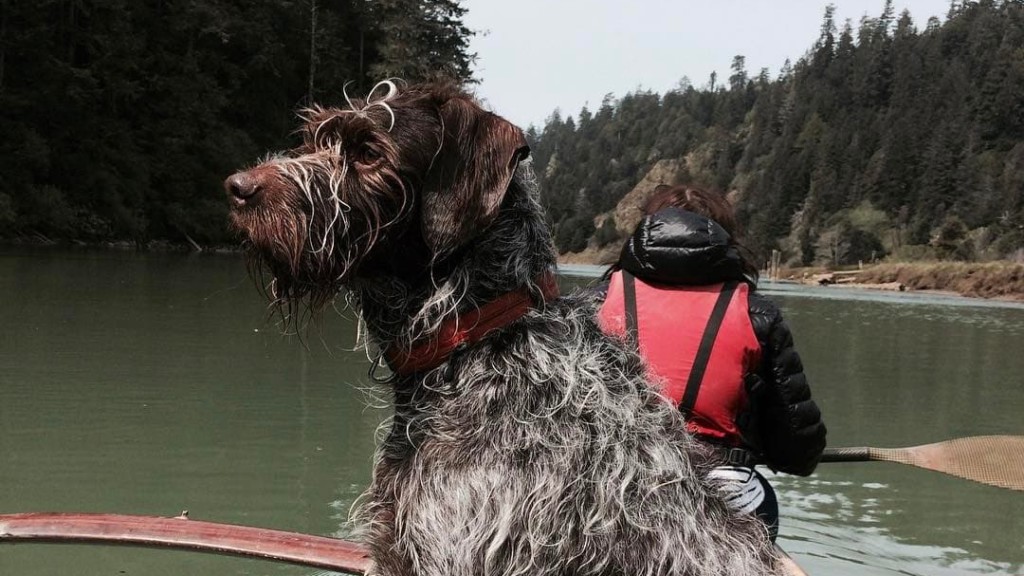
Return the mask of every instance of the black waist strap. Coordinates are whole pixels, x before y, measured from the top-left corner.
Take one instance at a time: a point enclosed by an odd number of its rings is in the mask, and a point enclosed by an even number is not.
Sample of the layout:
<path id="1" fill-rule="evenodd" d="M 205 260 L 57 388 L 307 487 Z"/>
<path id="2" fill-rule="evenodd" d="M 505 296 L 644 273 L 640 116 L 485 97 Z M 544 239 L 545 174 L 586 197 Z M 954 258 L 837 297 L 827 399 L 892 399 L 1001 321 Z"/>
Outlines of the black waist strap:
<path id="1" fill-rule="evenodd" d="M 730 447 L 717 444 L 713 444 L 715 451 L 722 461 L 724 465 L 739 466 L 749 468 L 753 468 L 759 463 L 759 459 L 753 452 L 741 447 Z"/>

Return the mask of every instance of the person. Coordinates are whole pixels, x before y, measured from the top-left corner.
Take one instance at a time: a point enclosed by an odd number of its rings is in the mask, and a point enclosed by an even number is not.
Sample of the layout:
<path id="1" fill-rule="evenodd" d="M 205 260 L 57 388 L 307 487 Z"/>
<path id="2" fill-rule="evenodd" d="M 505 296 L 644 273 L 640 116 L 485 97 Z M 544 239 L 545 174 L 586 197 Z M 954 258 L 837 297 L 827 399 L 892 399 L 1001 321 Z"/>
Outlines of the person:
<path id="1" fill-rule="evenodd" d="M 690 433 L 713 447 L 723 463 L 708 474 L 719 481 L 731 508 L 754 513 L 764 521 L 774 542 L 778 532 L 778 504 L 773 488 L 755 466 L 763 464 L 776 471 L 803 476 L 813 473 L 826 444 L 826 428 L 814 401 L 790 332 L 777 305 L 756 291 L 758 272 L 736 240 L 737 225 L 732 208 L 723 196 L 691 186 L 658 186 L 644 207 L 644 216 L 606 276 L 607 285 L 597 317 L 604 332 L 631 340 L 645 359 L 653 380 L 660 383 L 663 395 L 682 410 Z"/>

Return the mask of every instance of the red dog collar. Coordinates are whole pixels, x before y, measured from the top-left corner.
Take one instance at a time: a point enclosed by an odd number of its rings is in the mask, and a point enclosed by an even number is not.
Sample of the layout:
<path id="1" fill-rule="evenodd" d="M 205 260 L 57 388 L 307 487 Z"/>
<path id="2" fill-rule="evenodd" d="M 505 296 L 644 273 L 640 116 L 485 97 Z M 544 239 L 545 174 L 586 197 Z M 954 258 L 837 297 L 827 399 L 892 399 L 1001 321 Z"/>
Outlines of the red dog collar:
<path id="1" fill-rule="evenodd" d="M 425 372 L 442 365 L 458 347 L 478 342 L 492 331 L 503 327 L 522 317 L 537 304 L 526 287 L 502 295 L 480 307 L 442 324 L 436 335 L 416 343 L 408 352 L 393 346 L 387 349 L 385 355 L 392 370 L 399 375 L 406 375 L 418 372 Z M 549 271 L 542 275 L 537 281 L 545 303 L 559 296 L 559 290 L 554 273 Z"/>

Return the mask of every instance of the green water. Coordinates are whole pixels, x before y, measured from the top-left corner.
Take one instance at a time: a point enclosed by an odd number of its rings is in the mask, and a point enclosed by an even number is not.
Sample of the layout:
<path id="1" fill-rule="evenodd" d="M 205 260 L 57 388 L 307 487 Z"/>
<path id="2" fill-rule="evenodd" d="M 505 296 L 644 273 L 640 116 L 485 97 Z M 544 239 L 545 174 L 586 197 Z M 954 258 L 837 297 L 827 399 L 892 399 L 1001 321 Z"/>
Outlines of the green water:
<path id="1" fill-rule="evenodd" d="M 279 334 L 237 256 L 5 249 L 0 256 L 0 511 L 80 511 L 173 516 L 188 508 L 191 518 L 342 536 L 349 506 L 368 480 L 375 428 L 387 414 L 367 378 L 368 361 L 355 347 L 352 317 L 332 316 L 301 340 Z M 963 301 L 770 288 L 784 309 L 829 427 L 831 445 L 906 446 L 966 435 L 1024 432 L 1024 307 L 963 306 Z M 1024 494 L 988 487 L 898 464 L 823 464 L 812 478 L 774 477 L 783 506 L 782 544 L 813 575 L 883 575 L 1024 574 Z M 113 547 L 21 544 L 0 546 L 0 575 L 306 575 L 318 571 L 265 562 L 180 552 Z"/>

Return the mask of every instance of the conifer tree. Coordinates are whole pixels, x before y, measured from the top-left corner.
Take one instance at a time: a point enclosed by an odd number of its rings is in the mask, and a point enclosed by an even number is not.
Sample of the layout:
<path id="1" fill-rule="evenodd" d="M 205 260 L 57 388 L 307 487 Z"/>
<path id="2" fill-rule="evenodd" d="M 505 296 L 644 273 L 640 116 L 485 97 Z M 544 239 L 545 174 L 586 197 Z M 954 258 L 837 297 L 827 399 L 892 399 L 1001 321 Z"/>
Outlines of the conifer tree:
<path id="1" fill-rule="evenodd" d="M 616 202 L 662 158 L 683 163 L 691 183 L 736 192 L 738 213 L 747 233 L 746 245 L 763 255 L 779 247 L 792 262 L 844 263 L 853 255 L 866 258 L 916 245 L 916 252 L 954 258 L 980 257 L 977 251 L 933 244 L 943 225 L 942 214 L 955 214 L 958 220 L 946 226 L 945 239 L 962 224 L 976 238 L 990 238 L 989 256 L 1010 256 L 1023 249 L 1024 175 L 1024 50 L 1024 4 L 1017 0 L 986 0 L 982 2 L 952 2 L 946 22 L 932 21 L 920 32 L 909 12 L 895 13 L 893 1 L 882 2 L 880 15 L 837 28 L 832 7 L 826 8 L 819 37 L 803 59 L 784 63 L 774 80 L 764 73 L 752 80 L 746 73 L 742 55 L 735 58 L 725 85 L 714 72 L 705 87 L 684 86 L 663 95 L 656 106 L 641 92 L 605 100 L 597 114 L 581 114 L 581 129 L 573 135 L 552 124 L 541 130 L 537 165 L 542 171 L 556 160 L 544 150 L 557 147 L 557 179 L 544 179 L 541 189 L 555 225 L 604 222 Z M 560 249 L 588 244 L 566 230 L 557 242 Z M 606 241 L 611 229 L 602 224 L 600 244 Z M 859 214 L 872 214 L 870 226 L 857 220 Z"/>

